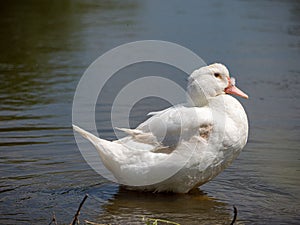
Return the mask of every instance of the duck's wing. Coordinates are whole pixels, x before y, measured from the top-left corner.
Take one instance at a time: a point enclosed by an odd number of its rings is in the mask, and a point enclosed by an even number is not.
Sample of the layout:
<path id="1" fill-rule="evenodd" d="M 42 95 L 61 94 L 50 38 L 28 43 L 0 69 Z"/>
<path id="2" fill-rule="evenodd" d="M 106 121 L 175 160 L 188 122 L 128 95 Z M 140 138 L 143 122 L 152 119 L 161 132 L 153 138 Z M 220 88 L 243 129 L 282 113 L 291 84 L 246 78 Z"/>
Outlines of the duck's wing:
<path id="1" fill-rule="evenodd" d="M 172 107 L 165 110 L 159 112 L 155 112 L 153 116 L 144 122 L 139 125 L 136 129 L 131 129 L 117 128 L 127 133 L 131 138 L 126 138 L 122 140 L 118 140 L 129 146 L 132 145 L 138 145 L 138 143 L 149 145 L 147 149 L 152 151 L 161 152 L 160 150 L 166 148 L 173 148 L 182 140 L 189 140 L 192 136 L 197 135 L 205 134 L 204 130 L 207 128 L 211 129 L 213 123 L 212 114 L 211 110 L 207 107 L 194 107 L 179 106 L 175 107 Z"/>

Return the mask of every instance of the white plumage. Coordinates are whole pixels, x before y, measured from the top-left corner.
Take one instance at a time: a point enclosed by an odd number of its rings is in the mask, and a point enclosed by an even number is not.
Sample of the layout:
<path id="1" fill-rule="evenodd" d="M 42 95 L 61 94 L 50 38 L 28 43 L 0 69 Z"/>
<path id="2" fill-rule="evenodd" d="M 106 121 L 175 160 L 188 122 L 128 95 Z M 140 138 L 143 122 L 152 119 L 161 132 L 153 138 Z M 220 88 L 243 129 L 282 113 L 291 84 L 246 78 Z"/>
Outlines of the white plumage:
<path id="1" fill-rule="evenodd" d="M 115 177 L 120 183 L 131 189 L 154 191 L 170 191 L 180 193 L 185 193 L 209 181 L 226 168 L 238 155 L 247 142 L 248 132 L 248 123 L 246 114 L 239 101 L 225 93 L 235 94 L 248 99 L 248 96 L 235 87 L 234 79 L 230 78 L 227 68 L 221 64 L 213 64 L 194 71 L 189 78 L 188 89 L 188 103 L 176 106 L 157 112 L 148 113 L 152 116 L 135 129 L 117 128 L 127 133 L 127 137 L 112 142 L 99 138 L 73 124 L 74 129 L 95 146 L 105 166 Z"/>

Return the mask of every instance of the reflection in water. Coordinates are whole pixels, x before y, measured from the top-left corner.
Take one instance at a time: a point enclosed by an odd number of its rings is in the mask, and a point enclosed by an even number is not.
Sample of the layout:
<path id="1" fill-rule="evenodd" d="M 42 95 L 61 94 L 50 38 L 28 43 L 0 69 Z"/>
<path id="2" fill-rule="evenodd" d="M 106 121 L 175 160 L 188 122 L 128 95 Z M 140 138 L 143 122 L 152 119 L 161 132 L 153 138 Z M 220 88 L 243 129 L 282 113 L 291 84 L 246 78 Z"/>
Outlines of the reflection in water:
<path id="1" fill-rule="evenodd" d="M 110 198 L 102 207 L 104 211 L 99 214 L 96 219 L 98 223 L 117 224 L 141 224 L 141 216 L 145 216 L 149 218 L 158 218 L 173 221 L 182 224 L 225 224 L 227 220 L 229 225 L 232 218 L 230 206 L 211 197 L 200 191 L 184 195 L 182 194 L 158 194 L 138 192 L 130 191 L 120 188 L 117 193 Z"/>

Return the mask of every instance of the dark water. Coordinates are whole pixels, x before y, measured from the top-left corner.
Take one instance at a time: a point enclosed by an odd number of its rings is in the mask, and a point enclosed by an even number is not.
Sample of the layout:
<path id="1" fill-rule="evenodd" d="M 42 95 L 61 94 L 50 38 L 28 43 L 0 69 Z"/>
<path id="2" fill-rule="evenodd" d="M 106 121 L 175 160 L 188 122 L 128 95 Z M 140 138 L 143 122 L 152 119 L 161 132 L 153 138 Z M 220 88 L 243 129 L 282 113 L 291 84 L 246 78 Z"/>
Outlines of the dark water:
<path id="1" fill-rule="evenodd" d="M 219 1 L 91 1 L 48 1 L 14 1 L 0 2 L 0 151 L 1 167 L 0 190 L 0 224 L 49 224 L 54 210 L 59 224 L 69 223 L 85 193 L 91 194 L 81 212 L 80 218 L 100 223 L 123 224 L 142 224 L 140 215 L 171 220 L 183 224 L 229 224 L 232 217 L 232 204 L 238 208 L 238 224 L 300 224 L 300 145 L 299 141 L 300 129 L 300 1 L 249 1 L 245 0 Z M 141 39 L 155 39 L 175 42 L 193 50 L 208 63 L 219 61 L 227 65 L 233 75 L 237 77 L 239 86 L 249 94 L 250 100 L 241 100 L 249 116 L 250 132 L 248 144 L 234 164 L 211 182 L 201 187 L 201 192 L 187 195 L 171 195 L 136 193 L 119 189 L 117 185 L 104 180 L 85 163 L 75 143 L 71 126 L 71 110 L 74 91 L 81 76 L 90 63 L 103 53 L 121 44 Z M 140 103 L 131 118 L 134 124 L 144 119 L 144 114 L 156 108 L 162 108 L 166 102 L 149 100 Z M 111 126 L 105 119 L 97 117 L 100 136 L 109 139 L 115 138 Z M 111 102 L 99 102 L 97 113 L 105 118 L 109 113 Z M 179 84 L 184 85 L 185 80 L 179 74 L 176 78 Z"/>

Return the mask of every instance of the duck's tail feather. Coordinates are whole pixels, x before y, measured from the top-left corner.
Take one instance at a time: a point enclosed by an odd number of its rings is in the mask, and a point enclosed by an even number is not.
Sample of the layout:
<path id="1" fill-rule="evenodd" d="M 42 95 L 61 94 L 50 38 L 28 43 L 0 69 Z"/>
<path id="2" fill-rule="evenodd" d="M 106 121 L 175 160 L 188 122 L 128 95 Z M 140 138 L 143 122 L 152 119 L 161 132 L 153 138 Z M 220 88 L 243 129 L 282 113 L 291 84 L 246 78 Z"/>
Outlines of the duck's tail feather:
<path id="1" fill-rule="evenodd" d="M 101 152 L 109 152 L 109 150 L 112 150 L 114 146 L 114 143 L 100 138 L 89 132 L 75 125 L 72 125 L 74 130 L 80 134 L 83 137 L 88 140 Z"/>
<path id="2" fill-rule="evenodd" d="M 74 130 L 77 132 L 82 136 L 88 140 L 92 143 L 94 144 L 98 144 L 98 143 L 100 140 L 100 138 L 99 138 L 93 134 L 90 133 L 86 131 L 75 125 L 72 125 Z"/>
<path id="3" fill-rule="evenodd" d="M 119 164 L 121 164 L 123 160 L 125 152 L 128 151 L 123 145 L 109 141 L 100 138 L 90 133 L 75 125 L 72 125 L 74 130 L 77 132 L 92 143 L 98 152 L 106 168 L 110 170 L 117 178 L 120 172 Z"/>
<path id="4" fill-rule="evenodd" d="M 82 136 L 91 142 L 97 150 L 102 158 L 109 158 L 112 160 L 118 160 L 121 156 L 122 158 L 124 154 L 127 150 L 123 145 L 102 139 L 86 131 L 75 125 L 73 125 L 73 129 L 79 133 Z"/>

